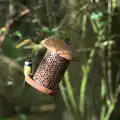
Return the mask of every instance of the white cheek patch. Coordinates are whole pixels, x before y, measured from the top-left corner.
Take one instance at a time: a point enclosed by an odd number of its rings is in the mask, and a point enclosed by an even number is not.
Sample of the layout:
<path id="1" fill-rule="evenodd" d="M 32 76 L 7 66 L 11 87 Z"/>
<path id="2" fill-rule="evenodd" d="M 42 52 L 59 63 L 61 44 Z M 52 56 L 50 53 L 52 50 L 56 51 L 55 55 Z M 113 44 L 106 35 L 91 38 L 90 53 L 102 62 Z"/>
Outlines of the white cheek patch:
<path id="1" fill-rule="evenodd" d="M 26 61 L 25 60 L 24 65 L 28 66 L 29 65 L 33 63 L 30 61 Z"/>

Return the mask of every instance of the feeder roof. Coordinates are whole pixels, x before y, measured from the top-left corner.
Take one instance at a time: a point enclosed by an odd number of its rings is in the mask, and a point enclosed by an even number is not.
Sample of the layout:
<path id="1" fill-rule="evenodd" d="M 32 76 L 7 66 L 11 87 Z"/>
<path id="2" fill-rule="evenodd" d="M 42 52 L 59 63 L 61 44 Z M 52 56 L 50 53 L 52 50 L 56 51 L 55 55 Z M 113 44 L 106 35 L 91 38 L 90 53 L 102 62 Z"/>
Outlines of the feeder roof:
<path id="1" fill-rule="evenodd" d="M 72 51 L 71 46 L 67 44 L 66 44 L 64 40 L 56 40 L 48 38 L 46 39 L 45 39 L 41 42 L 48 50 L 56 53 L 60 56 L 68 60 L 72 60 L 73 55 L 71 54 L 73 54 Z"/>

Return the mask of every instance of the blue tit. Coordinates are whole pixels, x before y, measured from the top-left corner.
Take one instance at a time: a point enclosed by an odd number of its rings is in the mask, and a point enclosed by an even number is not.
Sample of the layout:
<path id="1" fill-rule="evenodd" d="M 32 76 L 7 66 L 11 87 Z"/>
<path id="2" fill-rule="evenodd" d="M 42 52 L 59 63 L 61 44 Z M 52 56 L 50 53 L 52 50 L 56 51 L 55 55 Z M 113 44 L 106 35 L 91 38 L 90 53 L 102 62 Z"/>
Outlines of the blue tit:
<path id="1" fill-rule="evenodd" d="M 32 61 L 28 60 L 24 62 L 24 74 L 25 76 L 28 75 L 32 74 Z"/>

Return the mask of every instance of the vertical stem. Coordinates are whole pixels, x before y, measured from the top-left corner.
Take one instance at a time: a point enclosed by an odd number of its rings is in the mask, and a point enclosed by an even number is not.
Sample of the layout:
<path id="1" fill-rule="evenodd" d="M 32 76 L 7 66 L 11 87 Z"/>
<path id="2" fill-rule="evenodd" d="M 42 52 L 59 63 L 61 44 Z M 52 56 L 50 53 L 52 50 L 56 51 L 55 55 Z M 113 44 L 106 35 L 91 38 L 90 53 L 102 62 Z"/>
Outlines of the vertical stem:
<path id="1" fill-rule="evenodd" d="M 111 59 L 112 52 L 111 54 L 111 44 L 108 44 L 108 48 L 107 46 L 108 51 L 108 55 L 107 59 L 108 61 L 107 62 L 108 72 L 107 70 L 108 82 L 108 87 L 111 100 L 113 101 L 113 97 L 112 84 L 112 66 L 111 68 L 112 64 L 110 59 Z M 112 9 L 112 1 L 110 0 L 108 2 L 108 16 L 109 14 L 108 19 L 108 23 L 109 21 L 108 28 L 108 36 L 110 34 L 111 30 L 111 23 L 112 21 L 111 14 L 113 10 Z M 109 40 L 108 41 L 109 43 Z"/>
<path id="2" fill-rule="evenodd" d="M 82 39 L 80 44 L 84 47 L 85 47 L 85 43 L 86 31 L 87 18 L 88 17 L 85 13 L 83 16 L 82 24 L 82 28 L 80 29 L 82 29 L 82 33 L 81 37 Z M 86 59 L 86 55 L 84 55 L 83 61 L 87 60 Z"/>
<path id="3" fill-rule="evenodd" d="M 76 103 L 74 91 L 72 86 L 70 82 L 69 75 L 68 71 L 66 71 L 65 76 L 65 82 L 68 94 L 69 95 L 72 107 L 73 108 L 76 113 L 77 111 L 77 104 Z"/>
<path id="4" fill-rule="evenodd" d="M 47 15 L 50 27 L 52 27 L 52 25 L 50 15 L 49 3 L 48 0 L 45 0 L 46 4 L 46 7 Z"/>

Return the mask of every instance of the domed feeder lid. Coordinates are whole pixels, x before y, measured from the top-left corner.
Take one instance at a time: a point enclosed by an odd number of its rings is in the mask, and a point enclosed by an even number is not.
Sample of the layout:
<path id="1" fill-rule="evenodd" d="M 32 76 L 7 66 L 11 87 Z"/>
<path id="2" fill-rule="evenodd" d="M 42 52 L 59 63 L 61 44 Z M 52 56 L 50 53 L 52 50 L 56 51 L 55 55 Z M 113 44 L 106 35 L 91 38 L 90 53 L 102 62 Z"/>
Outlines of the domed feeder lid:
<path id="1" fill-rule="evenodd" d="M 57 53 L 58 55 L 68 60 L 72 60 L 73 55 L 71 54 L 73 54 L 72 51 L 71 46 L 67 44 L 66 44 L 64 40 L 55 40 L 50 38 L 46 38 L 48 39 L 45 39 L 41 42 L 49 51 Z"/>

